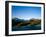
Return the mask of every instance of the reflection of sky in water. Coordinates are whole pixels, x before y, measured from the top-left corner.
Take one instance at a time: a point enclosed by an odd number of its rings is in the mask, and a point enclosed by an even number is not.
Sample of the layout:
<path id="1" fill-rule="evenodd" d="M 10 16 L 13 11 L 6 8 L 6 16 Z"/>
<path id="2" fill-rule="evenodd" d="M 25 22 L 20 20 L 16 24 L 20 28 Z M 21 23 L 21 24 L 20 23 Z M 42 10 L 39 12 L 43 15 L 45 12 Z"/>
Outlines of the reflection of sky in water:
<path id="1" fill-rule="evenodd" d="M 22 19 L 26 19 L 27 20 L 33 18 L 40 19 L 41 15 L 41 7 L 35 7 L 23 6 L 12 6 L 12 14 L 13 18 L 16 17 Z"/>
<path id="2" fill-rule="evenodd" d="M 15 26 L 12 28 L 12 31 L 16 31 L 25 30 L 40 30 L 41 29 L 41 25 L 39 24 L 40 25 L 30 26 L 31 25 L 23 26 L 19 27 Z"/>

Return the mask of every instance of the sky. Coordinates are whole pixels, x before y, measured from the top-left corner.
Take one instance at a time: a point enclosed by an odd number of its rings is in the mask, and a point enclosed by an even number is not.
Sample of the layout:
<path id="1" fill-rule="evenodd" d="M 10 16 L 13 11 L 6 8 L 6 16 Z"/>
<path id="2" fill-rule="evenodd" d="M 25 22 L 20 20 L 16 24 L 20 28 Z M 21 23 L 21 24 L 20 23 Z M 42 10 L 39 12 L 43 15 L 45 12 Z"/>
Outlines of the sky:
<path id="1" fill-rule="evenodd" d="M 33 18 L 38 19 L 42 18 L 41 17 L 41 7 L 37 7 L 27 6 L 12 6 L 12 18 L 16 17 L 17 18 L 28 20 Z"/>

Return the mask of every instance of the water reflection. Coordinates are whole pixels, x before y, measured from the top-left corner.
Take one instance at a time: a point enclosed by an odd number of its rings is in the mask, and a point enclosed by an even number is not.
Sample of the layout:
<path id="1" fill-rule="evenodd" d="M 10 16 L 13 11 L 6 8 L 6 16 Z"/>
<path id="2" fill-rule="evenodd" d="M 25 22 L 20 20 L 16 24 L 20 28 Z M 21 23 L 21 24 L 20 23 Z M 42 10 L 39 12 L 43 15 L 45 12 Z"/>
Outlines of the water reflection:
<path id="1" fill-rule="evenodd" d="M 12 27 L 12 31 L 17 31 L 28 30 L 40 30 L 41 29 L 41 25 L 31 25 L 33 26 L 28 25 L 26 26 L 18 26 L 20 27 L 16 26 Z"/>

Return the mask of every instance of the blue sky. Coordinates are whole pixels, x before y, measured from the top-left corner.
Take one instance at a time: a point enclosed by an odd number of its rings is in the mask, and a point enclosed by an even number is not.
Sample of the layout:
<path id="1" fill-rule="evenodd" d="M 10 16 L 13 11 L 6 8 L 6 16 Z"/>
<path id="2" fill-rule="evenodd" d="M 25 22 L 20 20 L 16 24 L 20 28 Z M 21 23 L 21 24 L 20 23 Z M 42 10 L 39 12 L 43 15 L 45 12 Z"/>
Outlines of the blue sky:
<path id="1" fill-rule="evenodd" d="M 41 7 L 37 7 L 27 6 L 12 6 L 12 18 L 16 17 L 22 19 L 28 20 L 29 19 L 35 18 L 36 19 L 40 19 L 41 17 Z"/>

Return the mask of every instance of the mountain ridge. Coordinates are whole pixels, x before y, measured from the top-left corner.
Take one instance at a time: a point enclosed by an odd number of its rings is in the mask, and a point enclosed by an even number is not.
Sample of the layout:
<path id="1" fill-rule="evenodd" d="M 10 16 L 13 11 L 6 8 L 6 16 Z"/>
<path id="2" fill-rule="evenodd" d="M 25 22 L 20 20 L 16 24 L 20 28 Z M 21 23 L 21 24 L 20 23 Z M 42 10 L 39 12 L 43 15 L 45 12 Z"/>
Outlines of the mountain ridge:
<path id="1" fill-rule="evenodd" d="M 36 25 L 41 24 L 41 19 L 33 19 L 35 18 L 28 20 L 21 19 L 17 18 L 13 18 L 15 19 L 12 19 L 12 24 L 13 24 L 17 26 L 21 26 L 30 25 L 28 24 L 32 25 Z M 14 21 L 13 22 L 13 20 L 14 20 Z"/>

